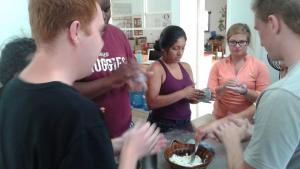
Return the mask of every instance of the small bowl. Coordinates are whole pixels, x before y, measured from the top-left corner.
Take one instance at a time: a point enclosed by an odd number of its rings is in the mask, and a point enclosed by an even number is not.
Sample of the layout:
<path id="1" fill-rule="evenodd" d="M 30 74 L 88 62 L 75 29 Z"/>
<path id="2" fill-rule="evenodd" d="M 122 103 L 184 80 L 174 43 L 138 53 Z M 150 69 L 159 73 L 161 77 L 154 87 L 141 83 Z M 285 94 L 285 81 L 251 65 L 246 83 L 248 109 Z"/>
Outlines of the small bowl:
<path id="1" fill-rule="evenodd" d="M 199 146 L 197 151 L 196 154 L 197 155 L 202 159 L 203 164 L 194 166 L 192 167 L 187 167 L 181 166 L 170 161 L 169 158 L 174 154 L 181 156 L 183 156 L 187 153 L 189 156 L 195 149 L 195 145 L 193 144 L 186 144 L 175 139 L 173 140 L 172 140 L 169 147 L 165 150 L 164 154 L 165 158 L 169 164 L 172 169 L 204 169 L 209 165 L 212 160 L 213 156 L 211 152 L 208 149 L 201 146 Z M 178 143 L 176 144 L 174 146 L 174 143 Z"/>

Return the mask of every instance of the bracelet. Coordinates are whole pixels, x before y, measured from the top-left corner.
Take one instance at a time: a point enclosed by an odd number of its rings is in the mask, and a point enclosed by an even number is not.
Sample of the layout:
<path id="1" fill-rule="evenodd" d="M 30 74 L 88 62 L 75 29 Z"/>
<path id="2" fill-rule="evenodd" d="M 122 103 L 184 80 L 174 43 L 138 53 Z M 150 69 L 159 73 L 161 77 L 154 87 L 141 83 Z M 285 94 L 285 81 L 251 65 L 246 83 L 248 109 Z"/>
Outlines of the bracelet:
<path id="1" fill-rule="evenodd" d="M 248 88 L 247 88 L 245 93 L 239 94 L 242 95 L 246 95 L 248 92 Z"/>

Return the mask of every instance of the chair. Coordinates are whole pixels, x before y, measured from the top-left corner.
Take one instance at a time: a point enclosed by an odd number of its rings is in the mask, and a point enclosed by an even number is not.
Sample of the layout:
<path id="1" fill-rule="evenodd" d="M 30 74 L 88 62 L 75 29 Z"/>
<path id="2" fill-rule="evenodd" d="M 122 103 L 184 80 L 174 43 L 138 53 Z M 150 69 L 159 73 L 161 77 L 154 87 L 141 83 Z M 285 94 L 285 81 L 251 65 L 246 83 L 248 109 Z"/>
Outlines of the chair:
<path id="1" fill-rule="evenodd" d="M 214 40 L 208 40 L 211 41 L 215 42 L 211 45 L 211 52 L 216 52 L 216 60 L 218 55 L 218 52 L 222 52 L 222 59 L 224 56 L 226 45 L 224 44 L 226 44 L 225 40 L 220 40 L 216 39 Z"/>

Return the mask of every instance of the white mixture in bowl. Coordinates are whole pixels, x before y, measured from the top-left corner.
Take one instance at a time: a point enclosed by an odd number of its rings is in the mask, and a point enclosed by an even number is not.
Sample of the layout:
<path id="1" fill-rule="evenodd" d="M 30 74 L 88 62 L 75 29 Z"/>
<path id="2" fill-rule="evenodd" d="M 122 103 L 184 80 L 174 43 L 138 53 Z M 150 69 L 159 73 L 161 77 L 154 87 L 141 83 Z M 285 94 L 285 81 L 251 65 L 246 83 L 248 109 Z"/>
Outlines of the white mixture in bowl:
<path id="1" fill-rule="evenodd" d="M 195 155 L 195 162 L 194 160 L 193 164 L 191 164 L 189 163 L 191 158 L 191 155 L 188 155 L 187 152 L 185 156 L 179 156 L 175 154 L 171 155 L 173 156 L 169 158 L 170 161 L 181 166 L 187 167 L 191 167 L 203 164 L 201 158 L 197 155 Z"/>

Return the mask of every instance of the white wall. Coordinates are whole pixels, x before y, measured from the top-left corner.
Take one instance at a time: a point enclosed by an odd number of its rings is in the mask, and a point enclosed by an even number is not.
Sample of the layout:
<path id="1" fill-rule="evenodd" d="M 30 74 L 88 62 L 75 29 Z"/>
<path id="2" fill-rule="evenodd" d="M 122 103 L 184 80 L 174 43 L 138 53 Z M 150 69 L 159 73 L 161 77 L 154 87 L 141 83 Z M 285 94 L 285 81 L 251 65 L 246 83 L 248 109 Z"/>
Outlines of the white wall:
<path id="1" fill-rule="evenodd" d="M 201 22 L 204 20 L 205 14 L 204 15 L 206 1 L 200 0 L 198 0 L 198 48 L 197 67 L 197 88 L 200 89 L 206 88 L 208 83 L 209 75 L 212 64 L 212 57 L 204 57 L 204 52 L 203 54 L 204 48 L 204 40 L 203 42 L 204 36 L 204 29 L 205 25 Z M 196 117 L 200 117 L 204 115 L 210 113 L 211 115 L 213 108 L 213 104 L 210 104 L 201 102 L 197 104 L 197 106 Z"/>
<path id="2" fill-rule="evenodd" d="M 0 30 L 0 47 L 5 41 L 6 43 L 8 39 L 13 36 L 22 36 L 31 37 L 31 32 L 29 20 L 28 7 L 28 0 L 8 0 L 10 1 L 4 0 L 0 0 L 1 3 L 0 8 L 0 19 L 1 23 Z"/>
<path id="3" fill-rule="evenodd" d="M 157 40 L 158 40 L 162 31 L 163 30 L 144 30 L 143 33 L 142 37 L 147 37 L 147 42 L 149 43 L 153 43 Z"/>
<path id="4" fill-rule="evenodd" d="M 172 0 L 171 3 L 172 20 L 172 25 L 176 25 L 179 26 L 180 24 L 180 0 Z"/>
<path id="5" fill-rule="evenodd" d="M 254 28 L 254 19 L 255 17 L 253 12 L 251 9 L 251 4 L 252 0 L 242 0 L 244 1 L 238 0 L 227 0 L 227 8 L 228 6 L 227 15 L 227 30 L 232 24 L 237 23 L 244 23 L 248 24 L 252 34 L 252 47 L 247 50 L 248 54 L 249 54 L 263 61 L 266 65 L 267 66 L 271 76 L 271 82 L 273 83 L 277 81 L 279 76 L 277 71 L 272 68 L 269 64 L 267 60 L 267 53 L 265 49 L 261 46 L 260 39 L 258 33 Z M 227 45 L 226 54 L 228 57 L 230 53 L 230 52 Z"/>
<path id="6" fill-rule="evenodd" d="M 208 39 L 212 36 L 211 35 L 210 31 L 216 31 L 216 34 L 219 34 L 225 37 L 226 33 L 226 31 L 224 31 L 220 32 L 218 26 L 219 26 L 219 22 L 218 22 L 222 16 L 222 14 L 218 12 L 222 9 L 220 8 L 223 7 L 224 8 L 227 3 L 227 0 L 206 0 L 205 3 L 205 10 L 207 11 L 211 11 L 210 18 L 210 30 L 209 32 L 205 32 L 204 43 L 206 43 L 207 39 Z M 225 20 L 224 23 L 225 25 Z"/>
<path id="7" fill-rule="evenodd" d="M 172 0 L 172 24 L 181 26 L 185 31 L 187 35 L 187 41 L 185 51 L 181 61 L 186 62 L 192 67 L 194 81 L 196 82 L 196 88 L 201 89 L 205 88 L 207 85 L 208 77 L 211 65 L 211 58 L 203 56 L 204 46 L 204 41 L 203 43 L 204 35 L 204 26 L 201 21 L 203 20 L 205 8 L 205 1 L 201 0 Z M 194 119 L 208 113 L 212 112 L 211 108 L 212 104 L 200 103 L 195 105 L 191 105 L 192 117 L 190 118 Z"/>
<path id="8" fill-rule="evenodd" d="M 236 23 L 246 23 L 249 27 L 252 34 L 254 35 L 255 34 L 254 23 L 254 14 L 251 9 L 251 4 L 252 0 L 242 0 L 244 1 L 238 0 L 228 0 L 227 3 L 228 10 L 227 11 L 227 29 L 228 31 L 229 27 Z M 252 39 L 252 48 L 248 48 L 247 53 L 253 56 L 254 56 L 256 44 L 256 39 L 253 35 Z M 229 49 L 227 48 L 228 50 L 226 50 L 226 56 L 229 56 L 230 52 Z"/>
<path id="9" fill-rule="evenodd" d="M 181 61 L 183 62 L 187 62 L 191 67 L 193 74 L 194 72 L 193 77 L 196 82 L 197 62 L 197 12 L 197 0 L 180 0 L 180 25 L 184 30 L 185 31 L 187 36 L 187 40 L 184 54 L 183 55 Z M 194 119 L 196 116 L 196 105 L 191 105 L 192 117 L 190 118 Z"/>
<path id="10" fill-rule="evenodd" d="M 156 12 L 167 11 L 171 11 L 171 5 L 170 7 L 171 1 L 172 0 L 147 0 L 147 12 Z"/>

